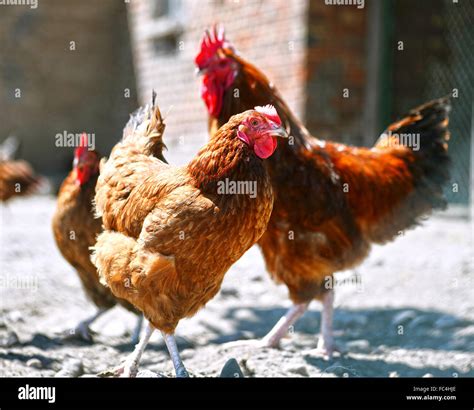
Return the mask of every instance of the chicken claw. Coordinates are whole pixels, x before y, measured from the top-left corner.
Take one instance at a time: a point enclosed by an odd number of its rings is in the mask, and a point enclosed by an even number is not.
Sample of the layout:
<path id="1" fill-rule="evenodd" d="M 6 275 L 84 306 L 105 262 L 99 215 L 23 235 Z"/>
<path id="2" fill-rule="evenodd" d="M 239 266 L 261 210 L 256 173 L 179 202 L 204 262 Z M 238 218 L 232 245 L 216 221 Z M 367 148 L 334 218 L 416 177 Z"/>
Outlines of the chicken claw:
<path id="1" fill-rule="evenodd" d="M 100 309 L 91 317 L 87 319 L 80 322 L 74 329 L 66 330 L 61 334 L 64 339 L 69 340 L 81 340 L 89 343 L 93 343 L 93 336 L 95 333 L 91 328 L 90 330 L 90 325 L 98 318 L 108 310 L 106 309 Z"/>
<path id="2" fill-rule="evenodd" d="M 333 342 L 335 341 L 329 342 L 325 342 L 323 337 L 319 337 L 318 344 L 316 349 L 311 350 L 311 354 L 314 356 L 320 356 L 326 360 L 331 360 L 333 357 L 335 353 L 340 357 L 341 351 L 338 346 Z"/>
<path id="3" fill-rule="evenodd" d="M 308 303 L 303 303 L 292 306 L 285 315 L 277 323 L 267 335 L 261 339 L 251 340 L 246 340 L 231 342 L 224 344 L 225 348 L 239 347 L 268 348 L 279 348 L 280 340 L 287 334 L 289 329 L 296 321 L 299 318 L 304 314 L 308 307 Z"/>
<path id="4" fill-rule="evenodd" d="M 145 332 L 133 351 L 126 359 L 122 364 L 117 367 L 113 369 L 104 371 L 98 374 L 101 377 L 129 377 L 133 378 L 137 376 L 139 364 L 144 351 L 148 343 L 150 338 L 154 331 L 154 329 L 150 323 L 146 327 Z"/>

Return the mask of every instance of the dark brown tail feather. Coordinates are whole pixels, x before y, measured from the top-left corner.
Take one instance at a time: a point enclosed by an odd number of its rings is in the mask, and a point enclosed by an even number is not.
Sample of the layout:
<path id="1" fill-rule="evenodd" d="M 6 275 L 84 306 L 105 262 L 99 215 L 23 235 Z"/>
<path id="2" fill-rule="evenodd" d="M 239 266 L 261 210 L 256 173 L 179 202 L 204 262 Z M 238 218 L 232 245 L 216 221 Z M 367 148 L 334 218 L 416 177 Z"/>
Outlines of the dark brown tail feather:
<path id="1" fill-rule="evenodd" d="M 445 97 L 424 104 L 410 111 L 406 117 L 388 127 L 387 131 L 398 134 L 404 134 L 419 135 L 419 150 L 413 150 L 415 160 L 408 164 L 415 178 L 415 190 L 426 199 L 430 201 L 433 209 L 446 208 L 446 201 L 443 195 L 443 186 L 450 180 L 450 159 L 448 153 L 448 143 L 450 136 L 448 128 L 451 106 L 449 97 Z"/>
<path id="2" fill-rule="evenodd" d="M 408 151 L 404 150 L 394 153 L 404 160 L 413 178 L 413 189 L 408 195 L 392 208 L 391 213 L 375 224 L 371 225 L 368 233 L 371 240 L 376 243 L 384 243 L 391 240 L 404 230 L 419 225 L 421 219 L 428 216 L 434 209 L 446 209 L 447 202 L 443 194 L 443 186 L 450 180 L 450 159 L 447 152 L 449 136 L 448 124 L 451 105 L 448 98 L 442 98 L 427 103 L 410 111 L 406 117 L 388 127 L 386 133 L 390 132 L 398 134 L 419 134 L 419 149 Z M 382 137 L 376 146 L 382 148 L 384 143 Z"/>

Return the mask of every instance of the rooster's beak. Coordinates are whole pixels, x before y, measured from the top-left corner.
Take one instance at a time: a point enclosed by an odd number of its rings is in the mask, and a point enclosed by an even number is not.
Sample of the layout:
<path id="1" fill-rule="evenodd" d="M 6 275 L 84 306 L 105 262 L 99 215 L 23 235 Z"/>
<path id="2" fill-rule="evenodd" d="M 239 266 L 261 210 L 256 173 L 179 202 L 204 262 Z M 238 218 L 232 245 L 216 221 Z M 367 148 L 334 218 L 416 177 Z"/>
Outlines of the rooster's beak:
<path id="1" fill-rule="evenodd" d="M 206 73 L 207 69 L 205 68 L 200 69 L 198 66 L 195 70 L 195 74 L 196 76 L 203 75 Z"/>

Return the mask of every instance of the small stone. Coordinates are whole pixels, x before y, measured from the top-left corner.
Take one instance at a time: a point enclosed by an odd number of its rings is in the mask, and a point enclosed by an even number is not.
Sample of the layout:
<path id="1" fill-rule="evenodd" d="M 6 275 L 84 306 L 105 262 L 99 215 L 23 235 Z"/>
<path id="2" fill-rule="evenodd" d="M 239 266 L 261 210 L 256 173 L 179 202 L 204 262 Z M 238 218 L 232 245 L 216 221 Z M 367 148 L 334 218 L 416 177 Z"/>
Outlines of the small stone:
<path id="1" fill-rule="evenodd" d="M 187 349 L 183 351 L 182 350 L 181 355 L 180 353 L 182 359 L 185 360 L 192 358 L 194 356 L 195 352 L 193 349 Z"/>
<path id="2" fill-rule="evenodd" d="M 238 320 L 243 321 L 247 321 L 247 320 L 251 321 L 255 320 L 255 316 L 254 312 L 250 309 L 246 308 L 244 308 L 237 310 L 235 313 L 235 319 Z"/>
<path id="3" fill-rule="evenodd" d="M 303 365 L 299 366 L 293 367 L 290 366 L 285 369 L 287 372 L 300 375 L 304 377 L 309 377 L 309 373 L 307 367 Z"/>
<path id="4" fill-rule="evenodd" d="M 27 366 L 30 367 L 38 369 L 42 369 L 43 366 L 41 361 L 37 358 L 33 358 L 29 360 L 26 363 Z"/>
<path id="5" fill-rule="evenodd" d="M 236 359 L 234 358 L 230 358 L 225 364 L 221 372 L 219 377 L 222 378 L 241 378 L 245 377 Z"/>
<path id="6" fill-rule="evenodd" d="M 395 316 L 392 321 L 392 324 L 397 326 L 400 325 L 404 324 L 413 320 L 416 316 L 416 312 L 415 312 L 411 310 L 406 310 L 401 312 L 396 315 Z"/>
<path id="7" fill-rule="evenodd" d="M 370 350 L 370 345 L 369 341 L 364 339 L 359 339 L 361 340 L 356 340 L 346 343 L 346 347 L 348 351 L 357 352 L 366 352 Z"/>
<path id="8" fill-rule="evenodd" d="M 167 377 L 163 375 L 146 369 L 142 370 L 139 370 L 137 374 L 137 378 L 160 378 Z"/>
<path id="9" fill-rule="evenodd" d="M 0 339 L 0 347 L 4 347 L 7 348 L 19 344 L 19 338 L 17 334 L 13 331 L 9 330 L 5 336 L 1 338 Z"/>
<path id="10" fill-rule="evenodd" d="M 58 373 L 56 373 L 55 377 L 77 377 L 81 376 L 84 372 L 83 365 L 82 361 L 78 359 L 67 359 L 64 363 L 61 369 Z"/>
<path id="11" fill-rule="evenodd" d="M 335 375 L 337 377 L 347 378 L 354 377 L 358 377 L 359 375 L 353 368 L 349 368 L 344 366 L 339 362 L 335 362 L 322 371 L 325 373 L 331 373 Z"/>
<path id="12" fill-rule="evenodd" d="M 239 297 L 239 293 L 237 289 L 235 288 L 224 288 L 220 290 L 220 294 L 223 296 Z"/>
<path id="13" fill-rule="evenodd" d="M 21 322 L 19 321 L 23 322 L 23 316 L 22 312 L 18 310 L 15 310 L 10 312 L 5 316 L 7 317 L 7 321 L 12 323 Z"/>

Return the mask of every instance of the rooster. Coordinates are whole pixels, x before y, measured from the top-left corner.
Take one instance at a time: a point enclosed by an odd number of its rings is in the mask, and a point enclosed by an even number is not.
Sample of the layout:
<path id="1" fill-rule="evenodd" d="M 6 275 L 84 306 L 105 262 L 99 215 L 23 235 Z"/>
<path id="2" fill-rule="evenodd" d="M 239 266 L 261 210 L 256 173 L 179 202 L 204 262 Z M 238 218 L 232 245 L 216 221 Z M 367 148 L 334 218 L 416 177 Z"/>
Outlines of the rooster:
<path id="1" fill-rule="evenodd" d="M 100 156 L 97 151 L 87 149 L 87 134 L 81 134 L 80 146 L 75 149 L 74 156 L 73 168 L 62 184 L 58 196 L 56 211 L 53 216 L 52 227 L 57 246 L 65 259 L 75 268 L 86 294 L 98 308 L 97 313 L 77 325 L 71 335 L 87 341 L 92 341 L 91 331 L 89 327 L 94 321 L 118 302 L 130 312 L 139 313 L 132 305 L 124 300 L 115 298 L 108 288 L 101 284 L 95 267 L 90 260 L 90 249 L 95 243 L 97 237 L 102 230 L 101 220 L 94 217 L 92 201 L 95 194 L 95 188 L 99 172 L 99 164 Z M 142 316 L 140 314 L 137 325 L 132 337 L 132 342 L 136 342 L 140 333 Z"/>
<path id="2" fill-rule="evenodd" d="M 105 230 L 97 239 L 93 260 L 102 278 L 116 296 L 126 299 L 142 311 L 149 322 L 146 332 L 134 351 L 123 364 L 113 371 L 113 375 L 136 376 L 139 360 L 154 329 L 161 331 L 171 357 L 177 377 L 186 377 L 188 374 L 180 358 L 174 336 L 175 329 L 181 319 L 193 315 L 219 291 L 225 272 L 264 234 L 273 206 L 273 191 L 262 160 L 270 157 L 276 148 L 276 137 L 287 137 L 274 107 L 259 107 L 231 117 L 214 135 L 191 162 L 182 167 L 173 167 L 158 159 L 163 146 L 162 135 L 165 127 L 158 107 L 154 105 L 154 97 L 153 103 L 133 115 L 124 132 L 123 140 L 115 146 L 108 161 L 102 164 L 95 197 L 97 212 L 102 218 Z M 257 186 L 257 195 L 250 195 L 226 192 L 222 188 L 226 181 L 251 182 Z"/>
<path id="3" fill-rule="evenodd" d="M 5 202 L 16 196 L 24 196 L 33 194 L 39 190 L 44 182 L 41 177 L 37 176 L 31 167 L 26 161 L 13 159 L 15 152 L 19 145 L 17 140 L 13 137 L 9 137 L 4 141 L 0 147 L 0 202 Z"/>
<path id="4" fill-rule="evenodd" d="M 438 99 L 411 110 L 405 117 L 389 126 L 373 148 L 360 148 L 318 139 L 312 136 L 292 112 L 276 89 L 260 70 L 239 56 L 225 37 L 223 30 L 215 28 L 210 32 L 206 32 L 195 60 L 198 70 L 202 75 L 201 95 L 208 110 L 211 135 L 233 115 L 256 105 L 273 104 L 290 136 L 287 144 L 282 144 L 266 164 L 275 193 L 274 209 L 266 232 L 259 242 L 269 273 L 278 282 L 287 286 L 293 307 L 257 345 L 262 346 L 277 347 L 290 326 L 306 311 L 310 302 L 315 299 L 322 301 L 321 334 L 317 349 L 327 358 L 336 350 L 332 328 L 334 292 L 332 278 L 335 272 L 355 267 L 366 258 L 373 243 L 383 244 L 394 239 L 404 230 L 415 226 L 434 209 L 443 209 L 446 204 L 441 188 L 449 179 L 447 146 L 450 103 L 448 98 Z M 407 136 L 417 140 L 419 147 L 410 148 L 403 140 Z M 233 94 L 238 88 L 239 96 Z"/>

